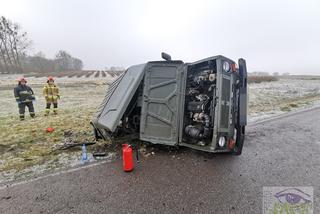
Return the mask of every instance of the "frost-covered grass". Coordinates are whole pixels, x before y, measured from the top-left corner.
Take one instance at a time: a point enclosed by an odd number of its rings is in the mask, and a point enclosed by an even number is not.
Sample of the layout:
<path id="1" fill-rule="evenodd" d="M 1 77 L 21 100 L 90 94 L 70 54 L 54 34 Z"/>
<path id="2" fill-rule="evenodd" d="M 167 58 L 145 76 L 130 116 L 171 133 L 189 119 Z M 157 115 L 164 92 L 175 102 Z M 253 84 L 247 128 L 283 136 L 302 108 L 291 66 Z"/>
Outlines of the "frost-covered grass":
<path id="1" fill-rule="evenodd" d="M 18 116 L 18 109 L 13 96 L 14 78 L 1 79 L 0 75 L 0 95 L 1 99 L 0 106 L 0 182 L 16 179 L 24 178 L 31 175 L 37 174 L 56 169 L 73 166 L 81 163 L 81 147 L 65 150 L 56 150 L 54 146 L 66 141 L 66 139 L 78 142 L 93 141 L 92 129 L 89 123 L 97 107 L 103 99 L 107 86 L 105 80 L 89 81 L 84 81 L 78 78 L 58 78 L 56 81 L 60 87 L 61 93 L 61 99 L 59 103 L 59 113 L 57 116 L 51 115 L 48 117 L 43 116 L 45 103 L 42 93 L 42 85 L 45 79 L 37 78 L 29 78 L 29 83 L 33 88 L 36 94 L 37 101 L 35 102 L 36 118 L 32 119 L 26 114 L 26 120 L 20 122 Z M 320 78 L 305 78 L 299 77 L 297 78 L 291 77 L 286 79 L 280 78 L 278 81 L 257 83 L 249 84 L 249 118 L 259 118 L 289 111 L 306 106 L 309 106 L 320 101 Z M 104 146 L 100 144 L 95 146 L 88 146 L 89 153 Z M 52 127 L 56 130 L 50 134 L 46 132 L 46 127 Z M 104 142 L 101 144 L 108 144 L 108 142 Z"/>
<path id="2" fill-rule="evenodd" d="M 34 84 L 30 81 L 37 98 L 35 105 L 36 118 L 31 119 L 26 108 L 26 117 L 25 121 L 20 121 L 18 115 L 18 108 L 13 96 L 13 84 L 11 88 L 0 90 L 0 95 L 3 99 L 0 103 L 0 181 L 10 180 L 38 173 L 63 167 L 70 167 L 81 163 L 81 147 L 76 147 L 66 150 L 58 150 L 53 146 L 65 142 L 66 140 L 80 143 L 94 141 L 93 137 L 92 128 L 90 122 L 98 105 L 100 105 L 107 88 L 106 83 L 101 81 L 91 82 L 79 82 L 65 84 L 57 81 L 60 86 L 61 95 L 61 99 L 59 103 L 59 111 L 58 115 L 51 114 L 47 117 L 44 116 L 45 101 L 42 95 L 42 85 Z M 98 149 L 100 145 L 88 146 L 88 152 Z M 53 127 L 54 131 L 50 133 L 45 132 L 47 127 Z"/>
<path id="3" fill-rule="evenodd" d="M 68 141 L 78 143 L 93 142 L 93 138 L 92 129 L 90 125 L 90 121 L 94 112 L 93 108 L 76 107 L 73 109 L 67 109 L 63 110 L 56 116 L 48 116 L 50 117 L 39 116 L 33 119 L 29 118 L 23 122 L 18 121 L 16 116 L 1 117 L 0 130 L 0 137 L 1 141 L 0 146 L 0 180 L 10 180 L 13 176 L 17 178 L 29 173 L 38 173 L 37 170 L 48 171 L 58 168 L 74 166 L 81 163 L 81 148 L 80 146 L 65 150 L 61 150 L 57 149 L 56 145 Z M 101 145 L 87 146 L 88 153 L 95 150 Z M 54 131 L 50 133 L 46 132 L 46 127 L 53 127 Z M 66 160 L 64 161 L 60 158 L 62 157 Z"/>
<path id="4" fill-rule="evenodd" d="M 55 156 L 56 151 L 52 148 L 55 144 L 63 142 L 65 138 L 65 132 L 73 133 L 72 140 L 79 142 L 92 141 L 93 139 L 91 132 L 91 128 L 89 124 L 91 116 L 93 112 L 87 109 L 80 108 L 76 108 L 73 110 L 63 110 L 59 115 L 55 116 L 43 117 L 39 116 L 33 119 L 29 119 L 19 122 L 15 116 L 1 117 L 1 122 L 0 126 L 1 132 L 0 134 L 1 144 L 0 150 L 3 163 L 0 166 L 0 171 L 7 170 L 16 169 L 20 170 L 28 166 L 41 163 L 52 157 L 49 156 Z M 54 131 L 50 133 L 46 132 L 46 127 L 53 127 Z"/>
<path id="5" fill-rule="evenodd" d="M 94 108 L 99 105 L 101 100 L 104 95 L 107 88 L 107 81 L 75 81 L 75 79 L 69 80 L 58 79 L 56 82 L 60 89 L 61 100 L 59 100 L 59 109 L 71 109 L 75 106 L 79 107 Z M 0 84 L 0 94 L 1 98 L 0 107 L 0 116 L 5 116 L 13 114 L 17 116 L 18 110 L 17 104 L 15 101 L 13 94 L 13 89 L 16 85 L 14 81 L 8 86 L 8 81 L 5 81 L 6 84 Z M 32 79 L 28 81 L 28 85 L 31 86 L 35 93 L 36 99 L 34 103 L 36 114 L 43 114 L 45 106 L 45 100 L 42 94 L 42 91 L 45 80 L 32 80 Z"/>
<path id="6" fill-rule="evenodd" d="M 277 114 L 290 111 L 312 105 L 320 103 L 320 78 L 314 78 L 316 77 L 308 78 L 295 77 L 285 78 L 281 77 L 278 81 L 257 83 L 249 84 L 249 117 L 254 118 L 254 117 L 259 118 L 260 116 Z"/>

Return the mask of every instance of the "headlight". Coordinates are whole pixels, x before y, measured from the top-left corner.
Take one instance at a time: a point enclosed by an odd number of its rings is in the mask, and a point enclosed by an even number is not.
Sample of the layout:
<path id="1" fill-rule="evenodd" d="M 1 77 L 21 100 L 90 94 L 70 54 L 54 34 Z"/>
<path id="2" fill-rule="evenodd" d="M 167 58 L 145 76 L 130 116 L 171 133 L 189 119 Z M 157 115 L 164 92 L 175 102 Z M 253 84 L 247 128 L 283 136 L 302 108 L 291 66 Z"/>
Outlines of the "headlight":
<path id="1" fill-rule="evenodd" d="M 220 147 L 224 147 L 225 145 L 226 140 L 225 137 L 220 137 L 218 143 L 218 144 Z"/>
<path id="2" fill-rule="evenodd" d="M 223 64 L 223 69 L 225 72 L 229 72 L 230 68 L 230 64 L 229 63 L 225 61 Z"/>

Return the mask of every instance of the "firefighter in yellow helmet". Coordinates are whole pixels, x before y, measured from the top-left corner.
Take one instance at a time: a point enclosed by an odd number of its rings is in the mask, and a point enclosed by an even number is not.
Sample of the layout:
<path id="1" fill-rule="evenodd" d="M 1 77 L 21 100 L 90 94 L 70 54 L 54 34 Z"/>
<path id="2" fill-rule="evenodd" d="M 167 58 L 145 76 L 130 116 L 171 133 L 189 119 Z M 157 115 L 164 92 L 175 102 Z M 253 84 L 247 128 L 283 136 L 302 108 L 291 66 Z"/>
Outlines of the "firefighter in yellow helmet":
<path id="1" fill-rule="evenodd" d="M 45 117 L 46 116 L 49 114 L 51 105 L 52 103 L 53 105 L 53 112 L 56 116 L 58 108 L 58 99 L 60 99 L 59 90 L 59 89 L 54 82 L 54 78 L 50 76 L 49 76 L 45 85 L 43 89 L 43 93 L 45 97 L 46 101 Z"/>

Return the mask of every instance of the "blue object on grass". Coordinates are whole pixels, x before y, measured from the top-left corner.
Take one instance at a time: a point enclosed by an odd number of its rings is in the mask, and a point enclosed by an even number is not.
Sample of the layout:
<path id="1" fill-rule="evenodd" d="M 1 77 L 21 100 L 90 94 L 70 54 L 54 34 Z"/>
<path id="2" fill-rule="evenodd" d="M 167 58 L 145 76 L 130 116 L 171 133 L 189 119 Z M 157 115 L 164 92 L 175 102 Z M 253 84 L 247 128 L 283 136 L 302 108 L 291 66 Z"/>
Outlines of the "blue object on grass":
<path id="1" fill-rule="evenodd" d="M 84 143 L 82 146 L 82 161 L 86 161 L 87 159 L 87 155 L 86 146 Z"/>

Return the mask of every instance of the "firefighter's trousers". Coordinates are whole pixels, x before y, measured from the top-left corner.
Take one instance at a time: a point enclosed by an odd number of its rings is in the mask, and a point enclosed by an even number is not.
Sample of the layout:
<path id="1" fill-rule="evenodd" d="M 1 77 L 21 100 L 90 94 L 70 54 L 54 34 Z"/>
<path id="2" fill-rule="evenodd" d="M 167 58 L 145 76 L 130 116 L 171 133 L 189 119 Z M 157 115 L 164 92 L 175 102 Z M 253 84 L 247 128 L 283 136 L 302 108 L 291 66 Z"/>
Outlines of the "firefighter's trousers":
<path id="1" fill-rule="evenodd" d="M 34 106 L 33 107 L 33 102 L 22 102 L 18 104 L 20 119 L 23 120 L 24 120 L 25 116 L 25 108 L 27 105 L 29 112 L 29 113 L 31 117 L 35 117 Z"/>
<path id="2" fill-rule="evenodd" d="M 48 115 L 50 111 L 51 105 L 52 103 L 53 105 L 53 113 L 56 114 L 58 113 L 58 103 L 56 102 L 47 102 L 46 104 L 45 115 Z"/>

